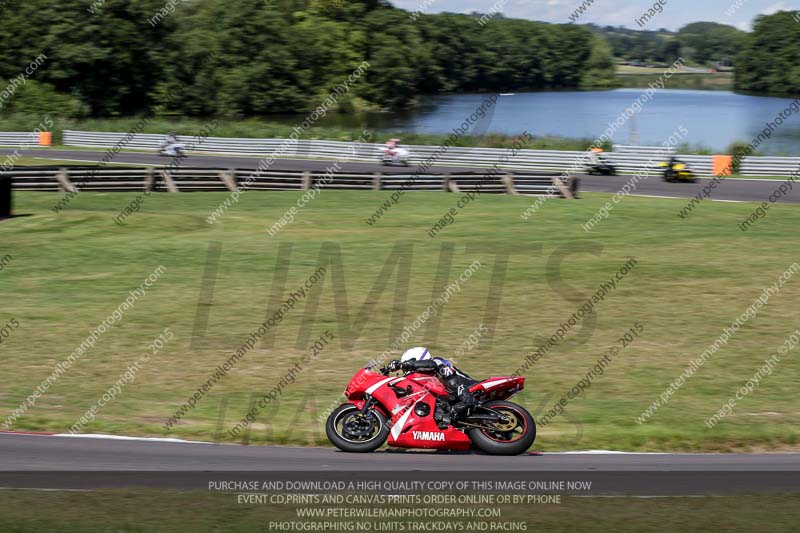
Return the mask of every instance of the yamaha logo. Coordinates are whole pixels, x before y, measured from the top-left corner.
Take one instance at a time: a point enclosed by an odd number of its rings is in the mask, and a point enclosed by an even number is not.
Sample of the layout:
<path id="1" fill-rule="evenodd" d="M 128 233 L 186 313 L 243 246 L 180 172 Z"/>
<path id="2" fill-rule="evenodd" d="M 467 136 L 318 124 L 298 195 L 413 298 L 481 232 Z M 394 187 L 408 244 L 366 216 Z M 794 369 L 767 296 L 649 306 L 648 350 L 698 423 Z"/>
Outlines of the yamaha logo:
<path id="1" fill-rule="evenodd" d="M 445 437 L 444 433 L 440 432 L 424 432 L 413 431 L 413 436 L 415 440 L 436 441 L 444 441 Z"/>

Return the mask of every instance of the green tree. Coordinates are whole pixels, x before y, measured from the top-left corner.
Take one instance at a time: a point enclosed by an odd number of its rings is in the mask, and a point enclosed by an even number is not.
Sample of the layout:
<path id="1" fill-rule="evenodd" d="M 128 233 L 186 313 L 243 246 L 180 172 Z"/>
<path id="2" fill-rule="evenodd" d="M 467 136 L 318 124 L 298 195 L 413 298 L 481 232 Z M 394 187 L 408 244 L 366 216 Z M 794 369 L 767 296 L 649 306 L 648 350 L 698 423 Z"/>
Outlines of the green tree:
<path id="1" fill-rule="evenodd" d="M 43 53 L 47 59 L 31 78 L 50 84 L 60 93 L 76 95 L 87 104 L 94 115 L 131 114 L 145 109 L 151 104 L 149 92 L 162 76 L 160 51 L 165 39 L 174 27 L 174 18 L 168 18 L 154 28 L 147 20 L 165 5 L 161 0 L 112 0 L 98 8 L 94 14 L 88 13 L 86 0 L 26 0 L 5 7 L 0 32 L 0 77 L 12 78 L 20 74 L 32 60 Z"/>
<path id="2" fill-rule="evenodd" d="M 687 54 L 695 61 L 699 63 L 709 63 L 723 61 L 733 62 L 742 47 L 746 33 L 734 27 L 711 22 L 698 22 L 686 26 L 678 32 L 678 39 L 687 50 Z"/>
<path id="3" fill-rule="evenodd" d="M 616 84 L 615 65 L 612 55 L 612 51 L 611 46 L 606 39 L 599 35 L 593 35 L 592 48 L 582 82 L 582 87 L 612 87 Z"/>
<path id="4" fill-rule="evenodd" d="M 780 12 L 772 15 L 757 18 L 753 32 L 747 35 L 742 52 L 738 55 L 735 82 L 737 88 L 742 90 L 769 93 L 796 94 L 800 91 L 800 66 L 795 55 L 800 47 L 800 25 L 793 19 L 794 13 Z"/>
<path id="5" fill-rule="evenodd" d="M 134 115 L 150 111 L 163 114 L 256 116 L 277 113 L 302 113 L 317 107 L 329 93 L 366 60 L 369 64 L 364 75 L 338 103 L 346 111 L 363 102 L 395 110 L 413 105 L 421 94 L 579 87 L 593 80 L 605 85 L 613 74 L 608 46 L 596 40 L 587 28 L 574 25 L 556 25 L 497 17 L 479 25 L 480 15 L 437 14 L 413 17 L 384 0 L 270 0 L 234 3 L 221 0 L 195 0 L 178 3 L 173 13 L 153 19 L 167 5 L 161 0 L 108 0 L 100 5 L 84 0 L 30 0 L 4 9 L 4 23 L 0 28 L 0 78 L 14 78 L 40 53 L 47 57 L 33 78 L 44 85 L 32 87 L 21 108 L 51 96 L 62 112 L 76 115 L 88 112 L 96 116 Z"/>

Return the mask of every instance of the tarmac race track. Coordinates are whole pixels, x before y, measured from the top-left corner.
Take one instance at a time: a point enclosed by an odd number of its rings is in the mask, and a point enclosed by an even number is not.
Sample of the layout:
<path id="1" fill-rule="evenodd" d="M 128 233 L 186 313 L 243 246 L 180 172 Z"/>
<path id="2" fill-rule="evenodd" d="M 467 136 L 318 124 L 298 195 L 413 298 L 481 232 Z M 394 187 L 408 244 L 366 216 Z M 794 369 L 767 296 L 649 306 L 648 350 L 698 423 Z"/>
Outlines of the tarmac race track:
<path id="1" fill-rule="evenodd" d="M 209 482 L 222 480 L 391 481 L 523 480 L 532 481 L 592 481 L 591 494 L 628 493 L 647 495 L 722 494 L 744 492 L 800 493 L 800 454 L 631 454 L 607 452 L 563 453 L 532 453 L 511 457 L 490 456 L 477 453 L 452 453 L 383 451 L 367 454 L 347 454 L 331 448 L 303 448 L 176 442 L 154 439 L 104 438 L 0 433 L 0 488 L 50 488 L 61 489 L 143 487 L 207 490 Z"/>
<path id="2" fill-rule="evenodd" d="M 709 186 L 710 179 L 701 178 L 695 183 L 665 183 L 656 175 L 639 181 L 633 195 L 691 198 L 708 187 L 711 199 L 723 201 L 750 201 L 759 202 L 768 201 L 770 196 L 783 181 L 750 179 L 725 179 L 712 190 Z M 260 158 L 228 155 L 190 155 L 181 162 L 182 166 L 217 168 L 257 168 Z M 101 161 L 107 152 L 100 151 L 32 149 L 18 151 L 23 156 L 59 160 L 73 160 L 77 164 L 88 164 Z M 633 176 L 595 176 L 581 175 L 580 191 L 617 193 Z M 276 170 L 315 171 L 324 172 L 330 167 L 331 161 L 315 160 L 277 159 L 271 168 Z M 170 158 L 146 153 L 123 153 L 118 154 L 113 160 L 114 164 L 164 165 L 169 164 Z M 340 172 L 413 172 L 415 168 L 384 167 L 377 163 L 342 162 Z M 438 173 L 453 172 L 466 172 L 480 170 L 473 167 L 437 165 L 429 171 Z M 777 202 L 782 203 L 800 203 L 800 182 L 797 191 L 793 188 Z M 12 154 L 13 150 L 0 150 L 0 158 Z"/>
<path id="3" fill-rule="evenodd" d="M 704 191 L 708 191 L 711 200 L 724 201 L 741 201 L 768 202 L 770 197 L 784 182 L 780 180 L 756 179 L 744 179 L 736 178 L 723 180 L 712 190 L 711 185 L 712 179 L 700 178 L 694 183 L 665 182 L 658 176 L 651 176 L 638 182 L 632 195 L 684 198 L 692 198 Z M 581 177 L 580 191 L 617 193 L 623 186 L 631 180 L 632 176 L 589 176 L 585 175 Z M 798 181 L 786 194 L 777 200 L 778 203 L 800 203 L 800 181 Z M 796 191 L 794 186 L 799 187 Z"/>

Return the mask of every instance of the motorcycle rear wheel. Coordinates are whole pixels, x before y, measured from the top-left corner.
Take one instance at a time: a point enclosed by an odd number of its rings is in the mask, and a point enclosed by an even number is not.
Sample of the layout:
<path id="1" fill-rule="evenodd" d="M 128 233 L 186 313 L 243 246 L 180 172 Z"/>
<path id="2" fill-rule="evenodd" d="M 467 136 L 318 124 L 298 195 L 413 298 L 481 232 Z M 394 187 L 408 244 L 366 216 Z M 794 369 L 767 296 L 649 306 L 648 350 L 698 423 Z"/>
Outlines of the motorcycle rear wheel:
<path id="1" fill-rule="evenodd" d="M 364 453 L 371 452 L 382 446 L 388 437 L 390 429 L 387 419 L 380 411 L 372 409 L 363 416 L 355 405 L 348 403 L 341 405 L 330 414 L 326 422 L 326 434 L 331 443 L 342 451 L 354 453 Z"/>
<path id="2" fill-rule="evenodd" d="M 519 455 L 528 450 L 535 440 L 536 436 L 536 426 L 532 415 L 523 407 L 514 403 L 505 401 L 493 401 L 485 403 L 483 406 L 501 413 L 509 417 L 511 421 L 507 424 L 496 424 L 483 428 L 471 428 L 468 433 L 470 438 L 475 446 L 486 453 L 493 455 Z"/>

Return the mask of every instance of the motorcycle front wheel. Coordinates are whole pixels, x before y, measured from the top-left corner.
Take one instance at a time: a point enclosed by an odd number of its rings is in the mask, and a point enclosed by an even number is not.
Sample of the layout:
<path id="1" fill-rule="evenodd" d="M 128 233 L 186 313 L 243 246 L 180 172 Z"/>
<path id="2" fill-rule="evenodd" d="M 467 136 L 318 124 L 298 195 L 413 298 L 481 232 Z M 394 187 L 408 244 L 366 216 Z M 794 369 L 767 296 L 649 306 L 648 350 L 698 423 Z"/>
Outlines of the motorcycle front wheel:
<path id="1" fill-rule="evenodd" d="M 519 455 L 529 449 L 536 437 L 536 427 L 534 419 L 526 409 L 514 403 L 505 401 L 493 401 L 482 405 L 507 417 L 508 423 L 495 423 L 479 428 L 471 428 L 468 433 L 471 440 L 475 446 L 486 453 L 493 455 Z"/>
<path id="2" fill-rule="evenodd" d="M 390 429 L 387 419 L 382 413 L 374 409 L 369 410 L 366 414 L 361 414 L 360 410 L 353 404 L 348 403 L 341 405 L 332 412 L 326 422 L 326 434 L 331 443 L 342 451 L 354 453 L 364 453 L 374 451 L 382 445 L 388 437 Z"/>

